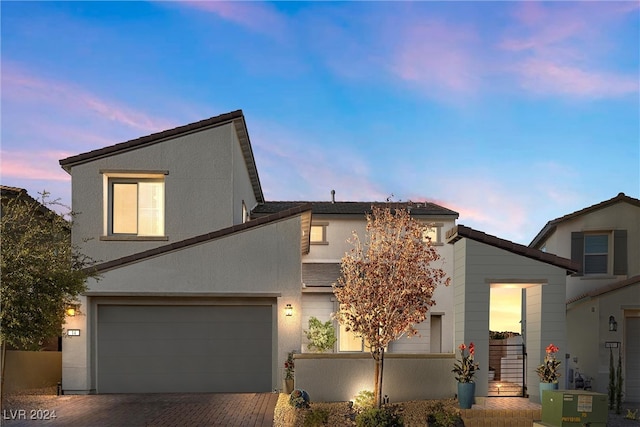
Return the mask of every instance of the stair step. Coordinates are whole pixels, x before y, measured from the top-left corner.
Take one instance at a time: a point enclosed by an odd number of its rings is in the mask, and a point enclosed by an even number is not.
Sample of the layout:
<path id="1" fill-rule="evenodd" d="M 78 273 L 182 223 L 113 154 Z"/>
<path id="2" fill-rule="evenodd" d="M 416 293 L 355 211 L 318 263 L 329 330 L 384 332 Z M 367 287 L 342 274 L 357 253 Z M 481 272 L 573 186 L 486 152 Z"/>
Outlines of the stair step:
<path id="1" fill-rule="evenodd" d="M 528 418 L 513 417 L 507 418 L 490 417 L 488 418 L 467 418 L 463 417 L 464 426 L 467 427 L 532 427 L 534 422 L 532 419 Z"/>

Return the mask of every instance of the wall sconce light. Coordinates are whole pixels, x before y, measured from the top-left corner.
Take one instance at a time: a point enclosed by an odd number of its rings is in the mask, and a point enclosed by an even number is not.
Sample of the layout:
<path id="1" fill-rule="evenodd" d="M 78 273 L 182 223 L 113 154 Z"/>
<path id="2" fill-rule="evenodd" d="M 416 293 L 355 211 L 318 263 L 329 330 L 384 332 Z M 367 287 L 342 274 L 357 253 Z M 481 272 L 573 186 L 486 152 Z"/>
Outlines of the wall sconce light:
<path id="1" fill-rule="evenodd" d="M 609 331 L 612 332 L 617 331 L 617 323 L 614 316 L 610 316 L 609 319 Z"/>
<path id="2" fill-rule="evenodd" d="M 76 314 L 76 309 L 74 306 L 70 306 L 66 308 L 65 313 L 66 315 L 70 317 L 74 317 Z"/>
<path id="3" fill-rule="evenodd" d="M 293 309 L 291 304 L 286 304 L 285 309 L 285 316 L 287 316 L 289 317 L 293 315 Z"/>

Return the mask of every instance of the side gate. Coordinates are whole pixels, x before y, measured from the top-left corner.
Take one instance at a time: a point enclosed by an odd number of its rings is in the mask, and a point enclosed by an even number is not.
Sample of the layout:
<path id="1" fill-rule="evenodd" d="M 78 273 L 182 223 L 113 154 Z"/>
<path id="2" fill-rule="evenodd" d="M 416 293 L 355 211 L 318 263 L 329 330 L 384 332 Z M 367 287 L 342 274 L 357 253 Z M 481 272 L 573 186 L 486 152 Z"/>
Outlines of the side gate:
<path id="1" fill-rule="evenodd" d="M 490 343 L 489 348 L 489 374 L 488 397 L 526 397 L 526 377 L 525 373 L 526 363 L 526 350 L 524 344 L 506 344 Z"/>

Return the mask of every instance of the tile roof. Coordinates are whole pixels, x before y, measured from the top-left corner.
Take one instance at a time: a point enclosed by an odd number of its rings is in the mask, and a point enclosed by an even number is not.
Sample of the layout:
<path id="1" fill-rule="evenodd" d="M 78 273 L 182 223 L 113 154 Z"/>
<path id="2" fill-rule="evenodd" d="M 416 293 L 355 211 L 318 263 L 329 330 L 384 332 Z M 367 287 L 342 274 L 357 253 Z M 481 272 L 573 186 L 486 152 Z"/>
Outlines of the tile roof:
<path id="1" fill-rule="evenodd" d="M 519 255 L 549 264 L 566 269 L 568 274 L 574 273 L 579 270 L 579 265 L 571 260 L 564 258 L 529 247 L 519 244 L 484 233 L 462 225 L 457 225 L 447 232 L 446 238 L 448 243 L 454 243 L 464 237 L 476 241 Z"/>
<path id="2" fill-rule="evenodd" d="M 557 225 L 562 222 L 578 217 L 615 204 L 621 202 L 625 202 L 640 207 L 640 200 L 628 196 L 621 192 L 615 197 L 582 209 L 547 222 L 547 223 L 543 228 L 534 238 L 529 245 L 531 247 L 536 247 L 542 244 L 555 230 Z"/>
<path id="3" fill-rule="evenodd" d="M 69 172 L 73 166 L 132 150 L 168 140 L 175 137 L 231 123 L 234 125 L 241 147 L 249 173 L 255 196 L 259 203 L 264 201 L 264 197 L 259 179 L 254 157 L 244 117 L 242 110 L 237 110 L 200 121 L 145 136 L 66 158 L 59 161 L 63 169 Z"/>
<path id="4" fill-rule="evenodd" d="M 570 304 L 586 298 L 599 296 L 604 294 L 610 292 L 629 286 L 636 284 L 640 284 L 640 275 L 636 275 L 629 278 L 606 285 L 599 288 L 573 298 L 569 299 L 566 304 Z"/>
<path id="5" fill-rule="evenodd" d="M 456 212 L 433 203 L 425 202 L 393 202 L 389 203 L 383 202 L 360 202 L 342 201 L 338 202 L 324 201 L 268 201 L 257 206 L 252 213 L 258 215 L 269 214 L 304 203 L 310 203 L 312 210 L 312 214 L 319 215 L 356 215 L 363 216 L 367 213 L 370 213 L 372 205 L 381 206 L 389 206 L 393 208 L 410 208 L 412 215 L 445 216 L 450 216 L 456 218 L 460 215 Z"/>
<path id="6" fill-rule="evenodd" d="M 247 222 L 222 229 L 169 244 L 161 246 L 109 261 L 97 264 L 87 269 L 93 272 L 100 273 L 144 260 L 150 258 L 186 248 L 199 244 L 225 237 L 284 219 L 286 219 L 307 212 L 311 209 L 309 205 L 296 205 L 298 206 L 269 215 L 257 218 Z"/>

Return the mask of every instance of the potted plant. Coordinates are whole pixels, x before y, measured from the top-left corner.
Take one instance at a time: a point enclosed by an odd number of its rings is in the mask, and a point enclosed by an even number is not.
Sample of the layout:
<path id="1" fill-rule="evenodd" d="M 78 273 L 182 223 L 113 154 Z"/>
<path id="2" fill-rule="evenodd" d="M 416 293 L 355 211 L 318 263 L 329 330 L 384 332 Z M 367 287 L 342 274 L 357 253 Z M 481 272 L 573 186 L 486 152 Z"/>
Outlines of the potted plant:
<path id="1" fill-rule="evenodd" d="M 294 370 L 295 366 L 293 357 L 294 351 L 288 352 L 288 356 L 284 364 L 285 369 L 285 373 L 284 386 L 283 388 L 285 393 L 289 394 L 293 391 L 294 387 Z"/>
<path id="2" fill-rule="evenodd" d="M 319 352 L 324 352 L 332 349 L 337 339 L 336 338 L 335 329 L 331 320 L 324 323 L 315 317 L 311 316 L 309 320 L 309 329 L 304 331 L 309 343 L 307 347 L 312 351 Z"/>
<path id="3" fill-rule="evenodd" d="M 475 392 L 475 384 L 474 379 L 475 371 L 479 370 L 479 365 L 474 362 L 475 346 L 471 341 L 468 348 L 468 355 L 466 345 L 463 343 L 458 347 L 461 354 L 461 360 L 457 360 L 452 371 L 455 375 L 455 377 L 458 382 L 458 400 L 461 409 L 470 409 L 473 403 Z"/>
<path id="4" fill-rule="evenodd" d="M 558 368 L 561 362 L 556 359 L 556 354 L 560 349 L 556 346 L 552 344 L 546 347 L 546 354 L 543 363 L 536 368 L 536 371 L 540 379 L 540 399 L 542 403 L 543 390 L 553 390 L 558 388 L 558 379 L 560 375 Z"/>

